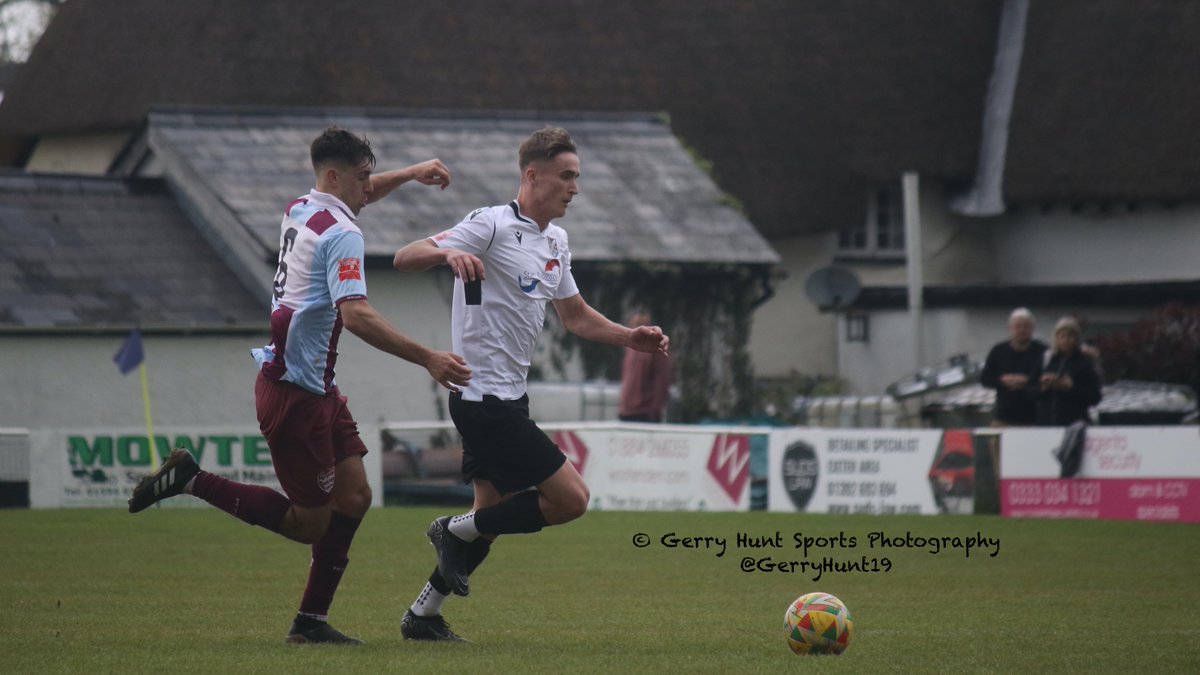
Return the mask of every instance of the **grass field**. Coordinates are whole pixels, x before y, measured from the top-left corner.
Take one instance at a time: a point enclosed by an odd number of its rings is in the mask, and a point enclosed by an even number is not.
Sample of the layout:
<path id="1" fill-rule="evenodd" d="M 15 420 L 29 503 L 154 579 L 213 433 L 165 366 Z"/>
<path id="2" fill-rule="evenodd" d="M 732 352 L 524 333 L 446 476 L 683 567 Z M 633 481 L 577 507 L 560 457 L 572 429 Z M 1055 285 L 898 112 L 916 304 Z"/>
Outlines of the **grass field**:
<path id="1" fill-rule="evenodd" d="M 7 673 L 72 672 L 378 673 L 383 672 L 944 672 L 1200 672 L 1200 528 L 1185 525 L 1007 520 L 991 517 L 836 517 L 819 515 L 594 512 L 572 525 L 500 541 L 472 581 L 472 596 L 448 601 L 445 614 L 456 631 L 474 641 L 470 646 L 403 642 L 397 622 L 429 574 L 434 558 L 422 532 L 439 510 L 388 507 L 371 511 L 360 532 L 333 613 L 333 625 L 368 642 L 363 649 L 287 645 L 282 641 L 305 583 L 308 550 L 210 509 L 153 509 L 137 516 L 110 510 L 0 511 L 0 662 Z M 796 657 L 785 646 L 781 620 L 791 599 L 814 589 L 832 593 L 845 600 L 855 618 L 855 638 L 841 657 Z M 803 560 L 791 537 L 795 534 L 855 538 L 856 548 L 809 548 L 809 560 L 889 559 L 889 572 L 812 572 L 742 572 L 742 557 Z M 1001 540 L 997 557 L 986 551 L 869 548 L 872 531 L 895 537 L 987 537 Z M 726 538 L 726 550 L 667 548 L 661 537 L 670 534 Z M 737 548 L 738 532 L 762 539 L 781 533 L 784 550 Z M 652 542 L 642 549 L 631 542 L 641 532 Z"/>

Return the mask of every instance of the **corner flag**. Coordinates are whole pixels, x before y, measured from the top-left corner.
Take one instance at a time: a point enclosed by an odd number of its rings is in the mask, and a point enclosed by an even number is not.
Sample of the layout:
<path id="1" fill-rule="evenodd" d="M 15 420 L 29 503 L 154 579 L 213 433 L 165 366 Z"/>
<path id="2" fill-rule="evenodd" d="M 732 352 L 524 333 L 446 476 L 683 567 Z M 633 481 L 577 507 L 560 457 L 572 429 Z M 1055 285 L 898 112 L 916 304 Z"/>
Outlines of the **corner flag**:
<path id="1" fill-rule="evenodd" d="M 126 375 L 144 362 L 144 352 L 139 328 L 135 327 L 123 343 L 113 358 L 122 375 Z"/>
<path id="2" fill-rule="evenodd" d="M 148 382 L 144 360 L 144 351 L 139 328 L 135 326 L 113 358 L 122 375 L 126 375 L 134 369 L 139 369 L 147 432 L 148 451 L 150 455 L 151 471 L 157 470 L 158 460 L 152 420 Z"/>

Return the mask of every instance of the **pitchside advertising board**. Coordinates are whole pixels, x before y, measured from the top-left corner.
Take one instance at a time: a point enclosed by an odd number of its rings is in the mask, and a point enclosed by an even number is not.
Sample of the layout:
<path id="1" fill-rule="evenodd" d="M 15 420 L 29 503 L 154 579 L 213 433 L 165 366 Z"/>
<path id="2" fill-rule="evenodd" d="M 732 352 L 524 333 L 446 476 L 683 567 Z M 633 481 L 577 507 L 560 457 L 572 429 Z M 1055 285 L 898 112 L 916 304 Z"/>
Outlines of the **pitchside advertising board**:
<path id="1" fill-rule="evenodd" d="M 31 439 L 30 503 L 33 508 L 72 507 L 125 507 L 132 490 L 142 476 L 151 471 L 150 444 L 143 429 L 85 429 L 32 432 Z M 240 482 L 263 485 L 281 492 L 266 442 L 257 429 L 209 428 L 166 428 L 155 433 L 155 449 L 161 461 L 173 447 L 182 447 L 193 453 L 203 469 Z M 368 479 L 375 494 L 383 495 L 379 453 L 371 452 L 363 459 Z M 194 506 L 201 504 L 200 500 L 184 495 L 161 502 L 165 507 Z"/>
<path id="2" fill-rule="evenodd" d="M 591 493 L 591 508 L 604 510 L 749 511 L 750 458 L 752 438 L 766 433 L 749 428 L 733 428 L 669 426 L 617 427 L 610 425 L 565 425 L 545 424 L 544 428 L 583 477 Z"/>
<path id="3" fill-rule="evenodd" d="M 930 474 L 935 458 L 941 455 L 942 432 L 938 430 L 878 430 L 795 428 L 773 431 L 769 441 L 768 509 L 772 511 L 850 514 L 936 514 L 945 510 L 936 500 Z"/>
<path id="4" fill-rule="evenodd" d="M 1060 466 L 1054 455 L 1063 440 L 1063 430 L 1030 428 L 1002 430 L 1000 437 L 1000 496 L 1003 516 L 1200 522 L 1200 427 L 1101 427 L 1087 427 L 1080 469 L 1074 477 L 1060 480 Z"/>

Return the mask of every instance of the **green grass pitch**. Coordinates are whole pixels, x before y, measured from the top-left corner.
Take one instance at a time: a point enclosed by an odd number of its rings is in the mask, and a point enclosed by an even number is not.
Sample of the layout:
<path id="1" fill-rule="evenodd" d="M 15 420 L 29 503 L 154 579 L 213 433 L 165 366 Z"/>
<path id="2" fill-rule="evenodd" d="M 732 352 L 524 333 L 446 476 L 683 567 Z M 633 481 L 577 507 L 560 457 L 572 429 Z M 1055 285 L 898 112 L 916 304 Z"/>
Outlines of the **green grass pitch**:
<path id="1" fill-rule="evenodd" d="M 211 509 L 153 509 L 135 516 L 112 510 L 0 511 L 0 661 L 5 672 L 239 673 L 520 672 L 846 672 L 1200 672 L 1200 526 L 1139 523 L 1012 520 L 989 517 L 854 517 L 794 514 L 638 513 L 594 512 L 575 523 L 533 535 L 502 538 L 473 580 L 470 598 L 450 598 L 444 612 L 456 631 L 474 641 L 469 646 L 403 642 L 397 621 L 424 583 L 435 559 L 423 531 L 439 510 L 391 507 L 371 511 L 360 531 L 332 615 L 333 625 L 368 642 L 363 649 L 289 645 L 282 641 L 304 586 L 309 550 Z M 785 609 L 796 596 L 819 589 L 845 600 L 855 619 L 855 637 L 843 656 L 795 656 L 786 648 L 782 625 Z M 792 546 L 794 535 L 855 538 L 856 548 L 809 548 L 809 561 L 829 557 L 839 562 L 888 558 L 891 571 L 816 572 L 741 572 L 744 556 L 782 562 L 805 560 Z M 873 531 L 896 537 L 989 537 L 1002 542 L 995 558 L 982 551 L 870 548 Z M 725 538 L 727 548 L 668 548 L 662 537 L 672 532 L 679 536 Z M 737 533 L 771 541 L 778 531 L 785 548 L 737 548 Z M 640 532 L 651 542 L 642 549 L 632 543 Z"/>

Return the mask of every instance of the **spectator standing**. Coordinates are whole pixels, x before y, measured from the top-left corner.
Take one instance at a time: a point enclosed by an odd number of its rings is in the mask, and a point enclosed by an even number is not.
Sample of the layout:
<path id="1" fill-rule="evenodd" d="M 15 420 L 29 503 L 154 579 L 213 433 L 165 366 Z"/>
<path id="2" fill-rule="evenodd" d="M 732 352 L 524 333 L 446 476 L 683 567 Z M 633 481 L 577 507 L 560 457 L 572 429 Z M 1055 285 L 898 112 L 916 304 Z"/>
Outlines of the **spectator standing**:
<path id="1" fill-rule="evenodd" d="M 646 352 L 626 347 L 622 369 L 622 383 L 618 413 L 620 421 L 658 423 L 663 421 L 665 407 L 668 400 L 671 380 L 671 364 L 668 356 L 660 352 Z M 628 326 L 632 328 L 644 325 L 651 325 L 651 318 L 648 312 L 638 311 L 631 316 Z"/>
<path id="2" fill-rule="evenodd" d="M 1052 349 L 1047 353 L 1039 382 L 1038 420 L 1041 424 L 1051 426 L 1067 426 L 1075 422 L 1088 420 L 1088 409 L 1101 401 L 1101 382 L 1091 359 L 1081 349 L 1082 342 L 1081 331 L 1077 320 L 1065 316 L 1056 324 Z"/>
<path id="3" fill-rule="evenodd" d="M 1033 337 L 1036 322 L 1033 314 L 1024 307 L 1013 310 L 1008 321 L 1009 338 L 995 345 L 989 352 L 980 378 L 983 385 L 996 390 L 992 427 L 1033 426 L 1037 421 L 1037 405 L 1039 390 L 1039 378 L 1047 346 Z"/>

